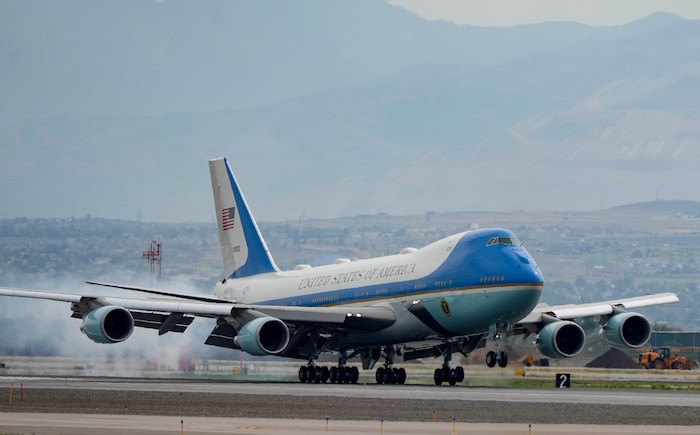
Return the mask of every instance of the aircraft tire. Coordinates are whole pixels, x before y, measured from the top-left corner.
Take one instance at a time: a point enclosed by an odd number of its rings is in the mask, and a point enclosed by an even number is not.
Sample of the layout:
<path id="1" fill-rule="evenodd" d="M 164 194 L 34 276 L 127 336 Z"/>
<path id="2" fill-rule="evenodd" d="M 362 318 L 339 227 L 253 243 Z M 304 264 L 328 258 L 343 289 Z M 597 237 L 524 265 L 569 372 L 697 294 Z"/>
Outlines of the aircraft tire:
<path id="1" fill-rule="evenodd" d="M 442 370 L 441 368 L 437 368 L 434 372 L 434 382 L 437 386 L 441 385 L 443 381 L 442 374 Z"/>
<path id="2" fill-rule="evenodd" d="M 359 378 L 359 369 L 356 367 L 352 367 L 349 369 L 350 373 L 350 377 L 349 382 L 353 384 L 355 384 L 358 382 Z"/>
<path id="3" fill-rule="evenodd" d="M 447 366 L 443 366 L 441 370 L 442 370 L 441 377 L 442 375 L 442 381 L 445 382 L 449 382 L 451 378 L 451 376 L 452 370 Z"/>
<path id="4" fill-rule="evenodd" d="M 376 370 L 375 375 L 375 379 L 377 384 L 381 384 L 384 383 L 385 372 L 385 368 L 384 367 L 380 367 Z"/>
<path id="5" fill-rule="evenodd" d="M 499 367 L 504 368 L 507 366 L 508 362 L 508 354 L 505 352 L 501 351 L 499 356 L 498 363 Z"/>
<path id="6" fill-rule="evenodd" d="M 347 368 L 343 366 L 338 367 L 337 383 L 341 384 L 343 383 L 347 383 L 346 378 L 347 380 Z"/>
<path id="7" fill-rule="evenodd" d="M 316 367 L 312 366 L 307 367 L 307 369 L 308 373 L 307 380 L 308 383 L 314 383 L 316 380 L 317 376 L 317 372 Z"/>
<path id="8" fill-rule="evenodd" d="M 308 370 L 306 366 L 300 366 L 298 376 L 301 383 L 305 383 L 307 382 L 308 374 Z"/>
<path id="9" fill-rule="evenodd" d="M 403 368 L 399 368 L 398 371 L 398 381 L 397 383 L 401 385 L 405 384 L 406 378 L 407 377 L 406 370 Z"/>
<path id="10" fill-rule="evenodd" d="M 486 365 L 491 368 L 495 366 L 497 361 L 496 354 L 494 351 L 489 351 L 486 356 Z"/>
<path id="11" fill-rule="evenodd" d="M 392 369 L 386 368 L 384 371 L 383 383 L 387 385 L 391 384 L 392 382 L 393 377 L 393 373 Z"/>
<path id="12" fill-rule="evenodd" d="M 330 372 L 328 367 L 326 366 L 322 366 L 320 372 L 320 381 L 321 383 L 325 383 L 329 380 L 330 376 Z"/>
<path id="13" fill-rule="evenodd" d="M 456 369 L 451 369 L 450 372 L 449 381 L 448 381 L 451 386 L 454 386 L 457 382 L 457 374 L 455 370 Z"/>
<path id="14" fill-rule="evenodd" d="M 455 368 L 456 379 L 458 383 L 460 383 L 464 381 L 465 374 L 464 371 L 463 367 L 459 366 Z"/>

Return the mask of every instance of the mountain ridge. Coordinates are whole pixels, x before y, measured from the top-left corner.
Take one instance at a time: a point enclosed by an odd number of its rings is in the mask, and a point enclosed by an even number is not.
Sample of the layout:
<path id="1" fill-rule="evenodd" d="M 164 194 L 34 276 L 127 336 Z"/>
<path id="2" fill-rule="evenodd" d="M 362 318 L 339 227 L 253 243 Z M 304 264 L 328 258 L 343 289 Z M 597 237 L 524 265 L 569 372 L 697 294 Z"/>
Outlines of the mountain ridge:
<path id="1" fill-rule="evenodd" d="M 668 197 L 695 199 L 699 156 L 693 147 L 700 139 L 700 62 L 694 42 L 700 34 L 700 21 L 658 13 L 624 26 L 596 27 L 570 23 L 550 23 L 510 28 L 483 28 L 425 21 L 400 8 L 377 1 L 301 2 L 298 8 L 275 9 L 270 2 L 211 2 L 212 8 L 195 9 L 190 1 L 152 5 L 127 1 L 111 21 L 90 2 L 76 0 L 46 7 L 40 20 L 32 21 L 29 11 L 40 2 L 13 2 L 0 27 L 0 58 L 12 59 L 0 74 L 0 90 L 8 97 L 0 108 L 0 199 L 6 215 L 86 215 L 171 221 L 212 219 L 206 159 L 228 156 L 257 216 L 266 220 L 345 216 L 372 213 L 410 214 L 423 211 L 605 209 L 616 204 Z M 48 20 L 51 39 L 29 37 L 33 27 Z M 84 8 L 95 20 L 92 24 L 72 23 Z M 85 42 L 76 37 L 81 31 L 93 31 L 101 37 Z M 126 22 L 134 33 L 122 40 L 117 37 Z M 368 21 L 363 33 L 337 17 L 356 23 Z M 256 24 L 265 21 L 275 25 L 260 30 Z M 101 77 L 105 65 L 115 70 Z M 69 23 L 77 27 L 61 34 Z"/>

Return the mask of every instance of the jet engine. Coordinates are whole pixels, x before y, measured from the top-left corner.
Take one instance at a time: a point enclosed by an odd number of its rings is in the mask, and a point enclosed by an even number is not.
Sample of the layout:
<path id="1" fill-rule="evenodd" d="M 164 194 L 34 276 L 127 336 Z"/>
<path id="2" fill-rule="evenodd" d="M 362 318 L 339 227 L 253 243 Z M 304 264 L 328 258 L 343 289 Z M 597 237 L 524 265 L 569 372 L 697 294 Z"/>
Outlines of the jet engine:
<path id="1" fill-rule="evenodd" d="M 81 331 L 87 335 L 93 341 L 99 343 L 117 343 L 125 340 L 132 334 L 134 327 L 134 320 L 130 312 L 122 307 L 114 306 L 104 306 L 90 312 L 83 320 Z"/>
<path id="2" fill-rule="evenodd" d="M 540 330 L 537 341 L 538 346 L 541 353 L 551 358 L 572 357 L 580 353 L 586 343 L 585 334 L 582 328 L 574 322 L 570 321 L 556 321 L 546 325 Z"/>
<path id="3" fill-rule="evenodd" d="M 637 348 L 642 346 L 651 338 L 652 328 L 650 322 L 642 314 L 628 312 L 624 312 L 612 316 L 603 327 L 603 331 L 605 338 L 611 346 Z"/>
<path id="4" fill-rule="evenodd" d="M 259 317 L 250 321 L 243 326 L 234 340 L 244 351 L 252 355 L 260 356 L 280 354 L 286 348 L 289 342 L 290 336 L 289 330 L 285 323 L 279 319 L 272 317 Z"/>

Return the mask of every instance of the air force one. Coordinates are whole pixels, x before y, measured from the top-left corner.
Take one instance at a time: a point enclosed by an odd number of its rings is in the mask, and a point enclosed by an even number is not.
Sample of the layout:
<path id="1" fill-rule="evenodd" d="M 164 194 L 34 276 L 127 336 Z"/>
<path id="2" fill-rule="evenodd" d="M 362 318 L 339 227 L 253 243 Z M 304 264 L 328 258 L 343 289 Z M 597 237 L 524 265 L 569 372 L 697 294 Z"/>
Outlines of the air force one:
<path id="1" fill-rule="evenodd" d="M 587 335 L 573 319 L 593 316 L 599 321 L 601 334 L 612 346 L 636 348 L 645 344 L 651 336 L 651 323 L 642 315 L 628 310 L 679 301 L 674 293 L 664 293 L 590 304 L 553 306 L 539 303 L 545 281 L 537 264 L 513 232 L 505 229 L 477 229 L 455 234 L 419 249 L 407 248 L 395 255 L 359 260 L 339 259 L 327 266 L 298 265 L 294 270 L 281 271 L 274 262 L 226 158 L 209 160 L 213 193 L 226 278 L 216 284 L 213 296 L 182 294 L 155 289 L 94 282 L 87 283 L 157 295 L 144 298 L 109 297 L 0 287 L 0 295 L 71 302 L 72 317 L 82 319 L 81 331 L 95 343 L 117 343 L 128 339 L 135 327 L 158 329 L 159 334 L 185 331 L 196 316 L 215 319 L 216 324 L 205 343 L 244 351 L 253 355 L 272 355 L 309 361 L 298 369 L 300 382 L 357 383 L 360 369 L 347 364 L 349 359 L 360 356 L 363 370 L 370 370 L 382 360 L 374 375 L 377 383 L 402 384 L 406 382 L 406 370 L 396 366 L 398 362 L 428 357 L 443 358 L 442 366 L 434 370 L 434 384 L 463 382 L 465 370 L 450 363 L 455 351 L 466 356 L 475 349 L 488 346 L 486 365 L 506 367 L 509 357 L 499 344 L 502 337 L 518 334 L 532 335 L 540 352 L 551 358 L 573 357 L 583 350 Z M 329 352 L 338 355 L 338 365 L 330 368 L 316 364 L 320 354 Z"/>

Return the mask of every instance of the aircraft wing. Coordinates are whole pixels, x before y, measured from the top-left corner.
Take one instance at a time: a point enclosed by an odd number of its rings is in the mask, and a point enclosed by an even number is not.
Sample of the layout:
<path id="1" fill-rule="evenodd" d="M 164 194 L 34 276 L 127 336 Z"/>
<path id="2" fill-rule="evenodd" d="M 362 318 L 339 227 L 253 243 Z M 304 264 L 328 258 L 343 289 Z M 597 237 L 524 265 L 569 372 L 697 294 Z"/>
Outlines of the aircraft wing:
<path id="1" fill-rule="evenodd" d="M 175 293 L 151 288 L 139 287 L 90 281 L 85 282 L 89 284 L 135 291 L 180 299 L 186 299 L 217 305 L 224 304 L 230 308 L 227 315 L 235 317 L 237 313 L 247 310 L 255 311 L 265 315 L 275 317 L 286 322 L 298 324 L 336 326 L 343 326 L 349 329 L 354 329 L 362 331 L 375 331 L 391 325 L 395 320 L 394 311 L 388 307 L 330 307 L 273 306 L 269 305 L 247 304 L 236 304 L 228 300 L 200 295 Z"/>
<path id="2" fill-rule="evenodd" d="M 568 304 L 551 306 L 547 304 L 538 304 L 532 312 L 518 323 L 523 324 L 534 324 L 541 323 L 545 320 L 545 316 L 562 320 L 569 320 L 582 317 L 602 316 L 611 315 L 619 310 L 625 310 L 657 305 L 675 303 L 679 301 L 678 297 L 673 293 L 662 293 L 656 294 L 594 303 L 578 304 Z"/>
<path id="3" fill-rule="evenodd" d="M 327 327 L 368 332 L 375 331 L 391 325 L 396 321 L 394 311 L 388 307 L 377 306 L 371 307 L 319 307 L 273 306 L 250 304 L 237 304 L 229 301 L 202 296 L 200 301 L 195 295 L 180 295 L 163 291 L 143 288 L 107 285 L 113 287 L 155 293 L 169 298 L 150 299 L 84 295 L 75 293 L 66 293 L 37 290 L 6 288 L 0 287 L 0 295 L 15 297 L 42 299 L 74 303 L 74 312 L 87 316 L 86 310 L 79 311 L 78 305 L 82 304 L 92 309 L 103 306 L 116 306 L 124 308 L 132 313 L 137 320 L 143 316 L 138 313 L 175 313 L 185 315 L 207 317 L 229 317 L 236 318 L 253 313 L 253 316 L 270 316 L 292 324 Z M 146 326 L 137 321 L 135 326 Z"/>

